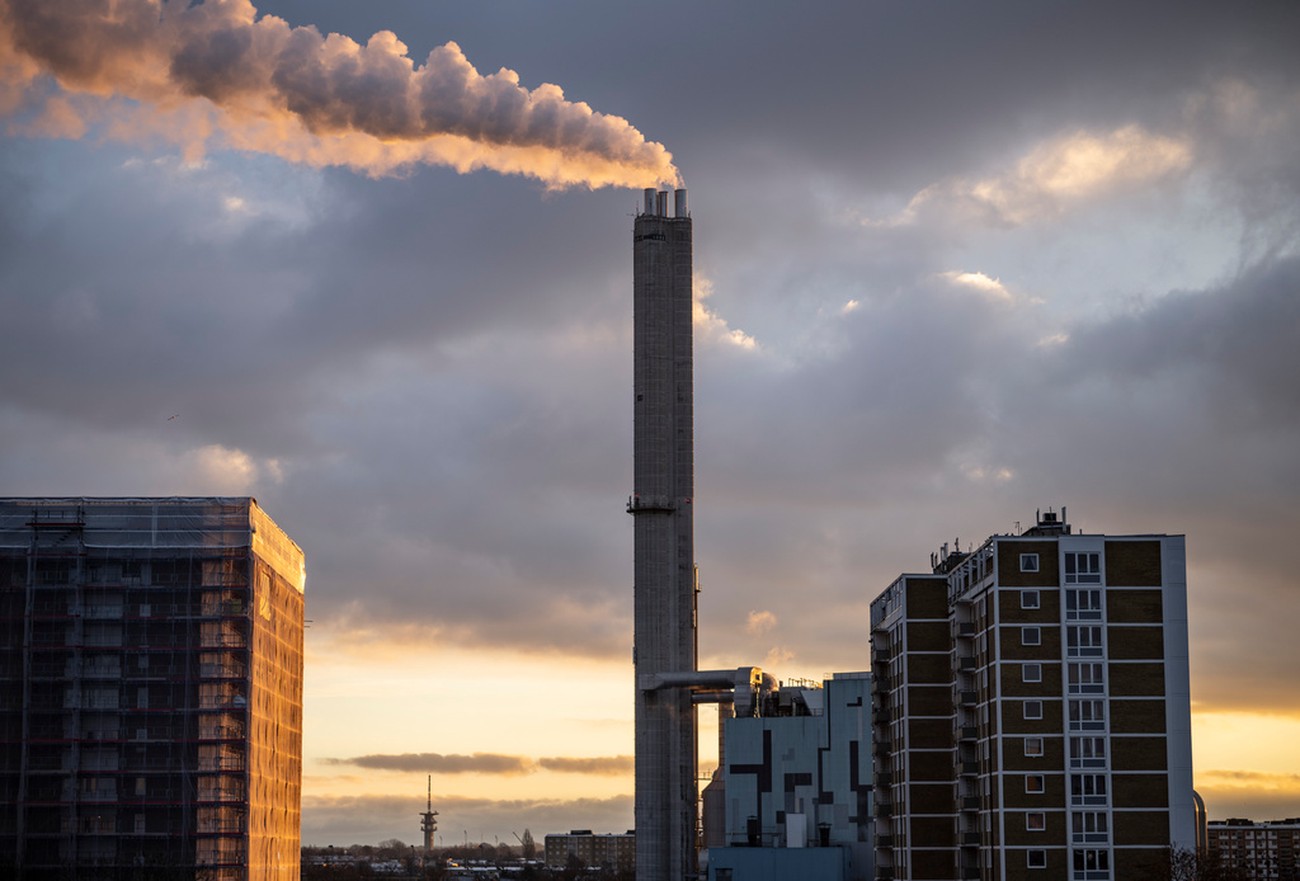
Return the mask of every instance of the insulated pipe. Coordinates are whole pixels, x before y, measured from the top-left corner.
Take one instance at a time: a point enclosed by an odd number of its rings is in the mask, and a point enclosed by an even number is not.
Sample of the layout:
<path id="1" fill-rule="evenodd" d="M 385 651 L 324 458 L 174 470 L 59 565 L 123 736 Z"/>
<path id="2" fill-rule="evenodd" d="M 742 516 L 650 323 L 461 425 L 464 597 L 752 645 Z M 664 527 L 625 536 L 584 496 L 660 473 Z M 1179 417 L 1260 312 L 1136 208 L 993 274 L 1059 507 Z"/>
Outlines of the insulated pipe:
<path id="1" fill-rule="evenodd" d="M 641 675 L 639 685 L 644 690 L 651 691 L 666 688 L 689 688 L 696 689 L 739 688 L 756 689 L 762 686 L 764 680 L 761 668 L 755 667 L 741 667 L 724 670 L 667 672 L 660 672 Z"/>
<path id="2" fill-rule="evenodd" d="M 717 690 L 697 691 L 691 694 L 693 704 L 730 704 L 735 702 L 735 693 L 733 690 L 721 689 Z"/>

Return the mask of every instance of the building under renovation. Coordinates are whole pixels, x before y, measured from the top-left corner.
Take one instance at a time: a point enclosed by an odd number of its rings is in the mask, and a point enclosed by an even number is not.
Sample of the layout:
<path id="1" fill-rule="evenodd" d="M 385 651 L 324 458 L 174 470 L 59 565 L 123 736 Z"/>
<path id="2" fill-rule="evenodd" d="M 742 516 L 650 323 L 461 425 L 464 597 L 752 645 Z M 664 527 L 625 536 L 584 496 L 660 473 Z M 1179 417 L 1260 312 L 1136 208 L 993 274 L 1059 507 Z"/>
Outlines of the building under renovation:
<path id="1" fill-rule="evenodd" d="M 299 876 L 304 596 L 304 554 L 251 498 L 86 499 L 80 498 L 0 499 L 0 865 L 0 874 L 22 879 L 152 877 L 151 870 L 216 881 L 295 881 Z"/>

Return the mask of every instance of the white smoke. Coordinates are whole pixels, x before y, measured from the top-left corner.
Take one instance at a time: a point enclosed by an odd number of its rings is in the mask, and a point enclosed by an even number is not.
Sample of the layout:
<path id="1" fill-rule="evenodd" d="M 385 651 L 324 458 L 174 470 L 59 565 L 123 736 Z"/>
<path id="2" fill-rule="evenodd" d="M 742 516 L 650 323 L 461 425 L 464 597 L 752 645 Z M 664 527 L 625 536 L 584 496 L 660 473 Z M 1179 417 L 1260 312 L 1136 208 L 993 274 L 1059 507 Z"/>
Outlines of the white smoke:
<path id="1" fill-rule="evenodd" d="M 364 46 L 341 34 L 323 35 L 313 27 L 291 27 L 282 18 L 259 14 L 249 0 L 212 0 L 193 6 L 180 0 L 0 0 L 0 114 L 23 116 L 26 133 L 78 137 L 97 124 L 111 137 L 150 136 L 167 138 L 195 153 L 212 144 L 278 155 L 294 162 L 346 166 L 379 176 L 419 163 L 445 164 L 463 172 L 482 168 L 534 177 L 552 186 L 655 186 L 680 180 L 668 151 L 619 117 L 595 112 L 585 103 L 567 100 L 559 86 L 543 84 L 529 91 L 511 69 L 480 75 L 453 41 L 437 48 L 417 67 L 395 33 L 378 31 Z"/>

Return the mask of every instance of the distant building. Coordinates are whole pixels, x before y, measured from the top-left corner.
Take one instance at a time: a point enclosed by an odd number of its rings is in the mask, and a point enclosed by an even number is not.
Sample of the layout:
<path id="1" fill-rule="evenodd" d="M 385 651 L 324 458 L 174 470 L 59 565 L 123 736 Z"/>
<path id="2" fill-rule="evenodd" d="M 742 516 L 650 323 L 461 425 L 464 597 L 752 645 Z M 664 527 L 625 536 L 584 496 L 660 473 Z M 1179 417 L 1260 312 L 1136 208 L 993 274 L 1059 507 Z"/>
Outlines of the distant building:
<path id="1" fill-rule="evenodd" d="M 1242 819 L 1210 822 L 1207 829 L 1210 860 L 1227 869 L 1236 870 L 1251 881 L 1297 881 L 1300 877 L 1300 868 L 1297 863 L 1297 854 L 1300 850 L 1300 817 L 1269 822 L 1254 822 Z"/>
<path id="2" fill-rule="evenodd" d="M 297 881 L 299 870 L 303 657 L 303 553 L 251 498 L 175 498 L 149 499 L 0 499 L 0 873 L 20 879 L 149 877 L 149 870 L 165 869 L 211 881 Z"/>
<path id="3" fill-rule="evenodd" d="M 877 877 L 897 879 L 1131 879 L 1166 864 L 1170 845 L 1193 851 L 1196 841 L 1191 766 L 1185 556 L 1183 536 L 1074 534 L 1063 513 L 1044 515 L 1022 535 L 996 535 L 968 553 L 945 549 L 931 560 L 931 572 L 902 575 L 871 604 Z"/>
<path id="4" fill-rule="evenodd" d="M 547 834 L 544 839 L 545 865 L 551 868 L 564 868 L 574 861 L 581 867 L 596 867 L 622 872 L 634 872 L 636 864 L 636 836 L 634 831 L 618 834 L 596 834 L 589 830 L 574 830 L 566 834 Z"/>
<path id="5" fill-rule="evenodd" d="M 761 696 L 757 715 L 724 720 L 722 774 L 705 792 L 724 804 L 724 845 L 708 849 L 708 877 L 717 881 L 752 879 L 758 881 L 798 878 L 802 881 L 865 881 L 872 878 L 870 673 L 839 673 L 819 686 L 786 686 Z"/>

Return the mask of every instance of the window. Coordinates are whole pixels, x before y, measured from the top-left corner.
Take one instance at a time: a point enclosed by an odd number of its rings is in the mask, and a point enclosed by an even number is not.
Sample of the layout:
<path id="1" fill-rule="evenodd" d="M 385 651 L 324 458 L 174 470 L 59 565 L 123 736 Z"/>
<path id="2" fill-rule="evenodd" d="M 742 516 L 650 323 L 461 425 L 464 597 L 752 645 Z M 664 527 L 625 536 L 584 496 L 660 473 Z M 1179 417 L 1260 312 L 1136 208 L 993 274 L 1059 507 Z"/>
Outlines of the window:
<path id="1" fill-rule="evenodd" d="M 1102 628 L 1098 626 L 1091 626 L 1071 625 L 1066 627 L 1067 645 L 1067 656 L 1072 657 L 1100 657 L 1104 654 L 1102 642 Z"/>
<path id="2" fill-rule="evenodd" d="M 1102 616 L 1102 591 L 1098 589 L 1066 589 L 1065 594 L 1066 620 L 1100 620 Z"/>
<path id="3" fill-rule="evenodd" d="M 1026 867 L 1032 869 L 1045 869 L 1047 865 L 1046 850 L 1028 850 L 1026 853 Z"/>
<path id="4" fill-rule="evenodd" d="M 1027 812 L 1025 816 L 1025 826 L 1027 832 L 1038 832 L 1045 831 L 1045 812 Z"/>
<path id="5" fill-rule="evenodd" d="M 1105 729 L 1105 700 L 1068 700 L 1069 726 L 1070 731 L 1096 731 Z"/>
<path id="6" fill-rule="evenodd" d="M 1076 736 L 1069 738 L 1071 758 L 1070 763 L 1073 768 L 1104 768 L 1106 764 L 1106 740 L 1102 737 L 1082 737 Z"/>
<path id="7" fill-rule="evenodd" d="M 1024 755 L 1027 757 L 1038 757 L 1044 755 L 1044 743 L 1042 737 L 1027 737 L 1024 741 Z"/>
<path id="8" fill-rule="evenodd" d="M 1069 663 L 1067 673 L 1069 694 L 1103 694 L 1105 689 L 1104 682 L 1104 669 L 1102 663 Z"/>
<path id="9" fill-rule="evenodd" d="M 1064 555 L 1065 571 L 1065 584 L 1101 584 L 1100 554 L 1096 552 L 1071 552 Z"/>
<path id="10" fill-rule="evenodd" d="M 1110 878 L 1109 865 L 1109 851 L 1104 849 L 1082 849 L 1073 851 L 1074 878 L 1086 881 L 1102 881 Z"/>
<path id="11" fill-rule="evenodd" d="M 1038 590 L 1022 590 L 1020 593 L 1021 609 L 1036 609 L 1040 608 L 1040 596 Z"/>
<path id="12" fill-rule="evenodd" d="M 1042 681 L 1042 665 L 1039 663 L 1026 663 L 1021 665 L 1022 682 L 1029 683 L 1036 683 Z"/>
<path id="13" fill-rule="evenodd" d="M 1037 646 L 1041 644 L 1041 628 L 1037 627 L 1023 627 L 1021 630 L 1021 644 L 1025 646 Z"/>
<path id="14" fill-rule="evenodd" d="M 1024 779 L 1025 781 L 1025 792 L 1030 794 L 1039 793 L 1043 793 L 1045 789 L 1045 778 L 1041 775 L 1026 775 Z"/>
<path id="15" fill-rule="evenodd" d="M 1023 715 L 1026 720 L 1035 720 L 1043 718 L 1043 706 L 1042 701 L 1034 700 L 1030 700 L 1023 703 Z"/>
<path id="16" fill-rule="evenodd" d="M 1020 565 L 1020 572 L 1039 572 L 1039 555 L 1036 553 L 1023 553 L 1019 555 Z"/>
<path id="17" fill-rule="evenodd" d="M 1072 814 L 1072 843 L 1104 843 L 1109 840 L 1108 829 L 1108 816 L 1102 812 L 1077 812 Z"/>
<path id="18" fill-rule="evenodd" d="M 1071 803 L 1075 805 L 1105 805 L 1107 801 L 1107 779 L 1105 774 L 1074 774 L 1070 776 L 1071 784 Z"/>

